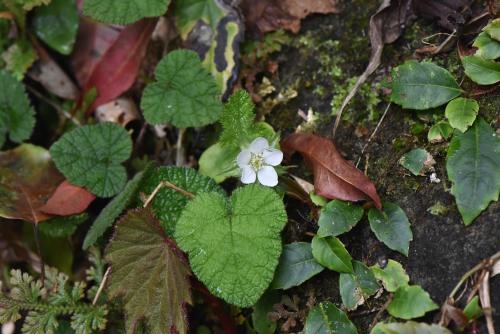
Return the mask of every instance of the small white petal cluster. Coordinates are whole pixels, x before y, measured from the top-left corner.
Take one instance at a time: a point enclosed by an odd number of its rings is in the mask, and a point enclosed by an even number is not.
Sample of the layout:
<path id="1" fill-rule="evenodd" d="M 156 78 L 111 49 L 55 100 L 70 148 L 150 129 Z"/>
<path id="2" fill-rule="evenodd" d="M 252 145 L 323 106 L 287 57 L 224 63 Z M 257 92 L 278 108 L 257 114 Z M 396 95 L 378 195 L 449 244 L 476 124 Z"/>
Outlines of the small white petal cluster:
<path id="1" fill-rule="evenodd" d="M 255 183 L 256 179 L 264 186 L 275 187 L 278 183 L 278 175 L 274 168 L 274 167 L 279 165 L 283 159 L 283 153 L 279 150 L 270 147 L 266 138 L 258 137 L 250 144 L 248 148 L 242 150 L 237 157 L 237 164 L 241 171 L 241 181 L 246 184 Z"/>

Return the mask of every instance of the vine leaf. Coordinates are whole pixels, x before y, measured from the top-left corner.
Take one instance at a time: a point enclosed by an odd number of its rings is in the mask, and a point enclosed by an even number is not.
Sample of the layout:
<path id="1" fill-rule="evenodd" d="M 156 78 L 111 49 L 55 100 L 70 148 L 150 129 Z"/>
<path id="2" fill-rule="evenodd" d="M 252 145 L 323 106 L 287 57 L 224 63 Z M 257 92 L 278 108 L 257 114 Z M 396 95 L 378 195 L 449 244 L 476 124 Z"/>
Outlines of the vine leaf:
<path id="1" fill-rule="evenodd" d="M 132 23 L 141 19 L 141 18 L 162 16 L 167 10 L 171 0 L 85 0 L 83 10 L 85 15 L 90 16 L 98 21 L 115 24 L 124 25 Z"/>
<path id="2" fill-rule="evenodd" d="M 358 334 L 357 329 L 344 312 L 339 309 L 333 304 L 329 302 L 322 302 L 313 308 L 309 313 L 306 319 L 305 329 L 304 327 L 305 334 Z"/>
<path id="3" fill-rule="evenodd" d="M 280 259 L 271 287 L 275 289 L 288 289 L 292 287 L 301 285 L 301 284 L 317 274 L 323 271 L 324 267 L 315 260 L 312 253 L 311 244 L 304 242 L 295 242 L 290 244 L 285 245 L 282 253 Z"/>
<path id="4" fill-rule="evenodd" d="M 400 287 L 395 291 L 393 299 L 387 308 L 387 310 L 392 316 L 404 319 L 411 319 L 423 316 L 427 312 L 437 309 L 438 305 L 433 302 L 428 293 L 419 286 L 415 285 L 411 286 L 409 285 Z"/>
<path id="5" fill-rule="evenodd" d="M 181 249 L 188 253 L 192 270 L 214 295 L 240 307 L 247 307 L 256 303 L 272 281 L 282 249 L 280 233 L 286 223 L 287 218 L 283 202 L 274 190 L 256 185 L 241 187 L 234 191 L 230 199 L 216 192 L 198 194 L 186 207 L 177 223 L 175 237 Z"/>
<path id="6" fill-rule="evenodd" d="M 57 187 L 55 191 L 46 203 L 46 204 L 39 209 L 44 212 L 52 215 L 67 216 L 82 213 L 90 205 L 95 198 L 95 196 L 83 188 L 73 185 L 65 180 Z"/>
<path id="7" fill-rule="evenodd" d="M 339 239 L 334 237 L 327 237 L 323 238 L 315 236 L 312 241 L 312 254 L 318 263 L 332 270 L 342 273 L 354 273 L 351 261 L 352 259 L 345 247 Z"/>
<path id="8" fill-rule="evenodd" d="M 473 124 L 475 120 L 479 110 L 479 105 L 476 100 L 472 99 L 462 98 L 456 98 L 448 103 L 445 110 L 445 115 L 448 120 L 450 125 L 454 128 L 464 132 Z"/>
<path id="9" fill-rule="evenodd" d="M 148 85 L 144 91 L 140 106 L 144 111 L 144 117 L 149 124 L 161 124 L 170 123 L 179 128 L 198 127 L 212 123 L 218 120 L 222 109 L 222 104 L 219 99 L 219 91 L 214 79 L 208 71 L 204 69 L 198 56 L 195 52 L 187 50 L 177 50 L 171 52 L 159 62 L 155 72 L 157 81 Z"/>
<path id="10" fill-rule="evenodd" d="M 64 178 L 55 167 L 50 158 L 49 152 L 43 148 L 29 144 L 23 144 L 14 149 L 0 153 L 0 217 L 12 219 L 20 219 L 34 223 L 38 223 L 51 217 L 50 215 L 43 213 L 40 209 L 51 196 L 55 189 Z"/>
<path id="11" fill-rule="evenodd" d="M 381 205 L 380 199 L 372 182 L 359 170 L 353 165 L 345 160 L 337 150 L 332 142 L 328 139 L 312 134 L 296 133 L 289 136 L 282 141 L 281 147 L 288 159 L 296 151 L 300 153 L 312 167 L 314 175 L 315 194 L 331 199 L 339 199 L 349 201 L 355 201 L 371 199 L 379 209 Z"/>
<path id="12" fill-rule="evenodd" d="M 2 70 L 0 73 L 0 149 L 5 142 L 6 133 L 9 133 L 9 137 L 12 142 L 20 143 L 31 136 L 35 123 L 34 111 L 30 104 L 23 85 L 10 74 Z"/>
<path id="13" fill-rule="evenodd" d="M 457 132 L 452 139 L 447 154 L 447 170 L 448 176 L 452 183 L 451 192 L 455 197 L 458 209 L 461 214 L 465 224 L 468 225 L 488 206 L 490 202 L 498 200 L 500 189 L 500 148 L 500 140 L 495 134 L 493 129 L 480 117 L 468 131 L 462 134 Z"/>
<path id="14" fill-rule="evenodd" d="M 388 247 L 405 255 L 408 256 L 409 248 L 409 244 L 413 237 L 409 221 L 404 211 L 400 207 L 393 203 L 385 202 L 383 206 L 383 212 L 371 208 L 368 215 L 371 230 L 375 233 L 376 237 Z"/>
<path id="15" fill-rule="evenodd" d="M 392 70 L 392 75 L 393 79 L 392 86 L 391 101 L 400 105 L 404 108 L 410 109 L 423 110 L 433 108 L 442 105 L 461 94 L 461 90 L 454 78 L 447 70 L 432 63 L 424 62 L 420 63 L 414 60 L 410 60 Z"/>
<path id="16" fill-rule="evenodd" d="M 103 197 L 110 197 L 118 193 L 123 187 L 127 179 L 126 169 L 120 164 L 129 158 L 132 148 L 132 141 L 125 129 L 115 123 L 102 123 L 95 125 L 88 125 L 77 128 L 65 134 L 50 148 L 50 152 L 57 167 L 72 184 L 85 187 L 94 194 Z"/>
<path id="17" fill-rule="evenodd" d="M 190 270 L 182 254 L 173 241 L 164 235 L 159 224 L 148 209 L 130 210 L 117 224 L 114 236 L 106 250 L 106 260 L 111 264 L 112 272 L 110 277 L 109 292 L 111 298 L 121 297 L 124 303 L 127 333 L 135 333 L 139 322 L 145 321 L 151 334 L 160 334 L 173 332 L 187 333 L 188 325 L 185 310 L 186 304 L 192 304 L 189 279 Z"/>
<path id="18" fill-rule="evenodd" d="M 367 299 L 378 291 L 380 287 L 372 271 L 361 262 L 357 261 L 353 261 L 352 264 L 354 270 L 352 274 L 348 273 L 341 273 L 339 280 L 339 289 L 343 304 L 350 310 L 355 310 L 358 306 L 363 304 Z"/>
<path id="19" fill-rule="evenodd" d="M 151 194 L 162 181 L 167 181 L 188 192 L 194 194 L 205 192 L 216 192 L 224 195 L 222 188 L 216 184 L 213 180 L 208 177 L 201 175 L 195 170 L 191 168 L 179 167 L 160 167 L 146 174 L 140 189 L 140 192 L 147 195 Z M 152 210 L 161 223 L 168 235 L 173 235 L 176 224 L 189 199 L 175 190 L 167 187 L 162 187 L 156 194 L 151 203 Z"/>
<path id="20" fill-rule="evenodd" d="M 145 171 L 137 173 L 132 180 L 128 182 L 122 192 L 118 194 L 115 198 L 112 199 L 100 213 L 89 230 L 84 240 L 82 248 L 87 249 L 97 241 L 113 223 L 127 206 L 132 202 L 138 192 L 143 180 L 145 174 L 149 167 L 147 167 Z"/>
<path id="21" fill-rule="evenodd" d="M 361 219 L 364 213 L 363 207 L 351 203 L 347 203 L 337 200 L 333 200 L 322 208 L 318 222 L 319 227 L 318 231 L 318 235 L 322 237 L 327 236 L 338 236 L 351 230 Z"/>

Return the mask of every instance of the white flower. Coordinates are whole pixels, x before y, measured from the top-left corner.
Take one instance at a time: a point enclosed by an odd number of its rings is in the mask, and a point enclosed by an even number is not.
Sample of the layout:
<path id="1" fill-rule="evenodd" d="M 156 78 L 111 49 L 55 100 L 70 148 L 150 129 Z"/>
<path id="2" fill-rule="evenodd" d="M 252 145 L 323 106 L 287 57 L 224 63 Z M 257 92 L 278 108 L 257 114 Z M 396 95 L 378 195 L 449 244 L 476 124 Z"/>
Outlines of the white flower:
<path id="1" fill-rule="evenodd" d="M 279 165 L 283 159 L 283 153 L 279 150 L 270 148 L 267 139 L 260 137 L 258 137 L 250 144 L 248 148 L 241 151 L 237 157 L 237 164 L 240 169 L 242 174 L 241 181 L 246 184 L 254 183 L 257 179 L 262 185 L 272 187 L 276 186 L 278 183 L 278 175 L 273 167 Z"/>

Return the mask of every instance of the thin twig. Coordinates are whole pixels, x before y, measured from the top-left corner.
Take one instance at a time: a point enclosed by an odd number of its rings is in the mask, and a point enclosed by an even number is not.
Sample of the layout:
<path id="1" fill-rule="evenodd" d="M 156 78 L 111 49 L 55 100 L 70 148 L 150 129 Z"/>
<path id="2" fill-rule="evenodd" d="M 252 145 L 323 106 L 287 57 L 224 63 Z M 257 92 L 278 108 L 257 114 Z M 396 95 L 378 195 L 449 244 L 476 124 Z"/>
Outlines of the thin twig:
<path id="1" fill-rule="evenodd" d="M 93 300 L 92 305 L 95 305 L 97 302 L 99 297 L 103 290 L 109 275 L 111 271 L 111 267 L 108 267 L 106 271 L 100 284 L 96 294 Z"/>
<path id="2" fill-rule="evenodd" d="M 180 128 L 178 131 L 178 135 L 176 147 L 176 166 L 183 166 L 185 163 L 185 155 L 183 143 L 186 130 L 185 128 Z"/>
<path id="3" fill-rule="evenodd" d="M 385 117 L 392 103 L 390 101 L 376 126 L 374 130 L 370 136 L 368 140 L 363 147 L 357 162 L 356 165 L 357 168 L 359 164 L 361 159 L 366 149 L 371 142 L 377 132 Z"/>
<path id="4" fill-rule="evenodd" d="M 495 334 L 495 328 L 492 315 L 492 310 L 489 285 L 490 273 L 488 270 L 482 280 L 481 287 L 479 291 L 479 295 L 482 307 L 486 320 L 488 334 Z"/>
<path id="5" fill-rule="evenodd" d="M 41 278 L 42 286 L 44 286 L 45 276 L 45 266 L 41 250 L 39 235 L 39 231 L 38 226 L 37 224 L 32 224 L 33 228 L 34 237 L 38 255 L 40 259 L 41 267 Z"/>
<path id="6" fill-rule="evenodd" d="M 370 332 L 377 323 L 383 313 L 387 308 L 393 299 L 393 294 L 390 294 L 388 298 L 384 304 L 382 306 L 374 317 L 369 327 L 369 330 Z"/>
<path id="7" fill-rule="evenodd" d="M 192 193 L 187 191 L 168 181 L 161 181 L 156 187 L 153 191 L 148 197 L 144 203 L 143 208 L 147 207 L 161 189 L 161 188 L 166 187 L 174 190 L 178 192 L 188 198 L 192 199 L 196 196 Z"/>
<path id="8" fill-rule="evenodd" d="M 53 108 L 59 113 L 71 121 L 77 126 L 81 126 L 81 123 L 65 110 L 59 106 L 59 105 L 48 99 L 35 89 L 27 84 L 27 89 L 34 95 L 49 105 Z"/>

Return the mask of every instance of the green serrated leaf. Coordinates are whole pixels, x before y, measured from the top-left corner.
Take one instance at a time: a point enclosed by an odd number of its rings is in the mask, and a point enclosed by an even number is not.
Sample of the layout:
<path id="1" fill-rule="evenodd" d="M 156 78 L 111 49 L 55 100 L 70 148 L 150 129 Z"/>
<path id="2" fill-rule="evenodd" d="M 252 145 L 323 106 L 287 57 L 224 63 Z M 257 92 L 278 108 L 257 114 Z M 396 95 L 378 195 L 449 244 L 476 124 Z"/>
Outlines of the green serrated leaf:
<path id="1" fill-rule="evenodd" d="M 490 60 L 494 60 L 500 57 L 500 42 L 491 38 L 489 34 L 485 32 L 483 32 L 478 35 L 473 44 L 474 47 L 479 48 L 475 54 L 480 57 Z"/>
<path id="2" fill-rule="evenodd" d="M 353 267 L 351 261 L 352 259 L 345 247 L 339 239 L 334 237 L 328 237 L 322 238 L 318 236 L 315 236 L 312 241 L 312 253 L 317 262 L 329 269 L 342 273 L 353 273 Z"/>
<path id="3" fill-rule="evenodd" d="M 348 310 L 355 310 L 358 306 L 363 304 L 367 299 L 378 291 L 379 286 L 373 272 L 361 262 L 357 261 L 352 261 L 354 272 L 353 274 L 345 273 L 340 273 L 339 283 L 339 287 L 342 303 L 346 306 Z"/>
<path id="4" fill-rule="evenodd" d="M 417 148 L 419 149 L 414 149 L 405 154 L 400 158 L 399 162 L 403 167 L 407 169 L 413 174 L 417 176 L 421 174 L 424 169 L 425 162 L 429 159 L 429 153 L 425 149 Z"/>
<path id="5" fill-rule="evenodd" d="M 222 109 L 218 89 L 213 78 L 207 70 L 202 67 L 199 57 L 195 52 L 187 50 L 177 50 L 170 53 L 160 61 L 156 69 L 156 82 L 148 85 L 144 91 L 140 106 L 144 111 L 144 117 L 149 124 L 161 124 L 170 123 L 179 128 L 198 127 L 212 123 L 218 120 Z"/>
<path id="6" fill-rule="evenodd" d="M 465 224 L 468 225 L 488 206 L 490 202 L 498 200 L 500 189 L 500 147 L 500 140 L 495 134 L 494 130 L 480 117 L 469 130 L 463 134 L 459 133 L 455 134 L 449 146 L 447 157 L 447 171 L 449 179 L 452 183 L 451 192 L 455 197 L 456 203 L 461 214 Z"/>
<path id="7" fill-rule="evenodd" d="M 404 323 L 379 323 L 372 329 L 371 334 L 452 334 L 452 332 L 445 328 L 435 324 L 418 323 L 416 322 L 411 321 Z"/>
<path id="8" fill-rule="evenodd" d="M 224 195 L 224 190 L 211 179 L 198 173 L 193 168 L 177 167 L 159 167 L 146 176 L 141 187 L 141 193 L 147 195 L 151 194 L 162 181 L 167 181 L 186 191 L 196 195 L 205 192 L 216 192 Z M 173 235 L 177 221 L 188 202 L 189 198 L 173 189 L 166 187 L 162 187 L 157 193 L 151 203 L 151 206 L 155 215 L 160 221 L 162 226 L 166 231 L 168 235 Z"/>
<path id="9" fill-rule="evenodd" d="M 351 230 L 362 218 L 364 211 L 362 207 L 354 204 L 337 200 L 333 200 L 322 208 L 318 222 L 319 228 L 317 233 L 319 237 L 330 236 L 338 236 Z"/>
<path id="10" fill-rule="evenodd" d="M 87 249 L 96 243 L 96 242 L 114 222 L 123 211 L 132 201 L 136 196 L 141 186 L 144 176 L 148 169 L 147 166 L 145 171 L 137 173 L 132 180 L 128 182 L 122 192 L 117 195 L 114 199 L 109 202 L 96 219 L 91 227 L 88 231 L 82 246 L 83 249 Z"/>
<path id="11" fill-rule="evenodd" d="M 467 56 L 462 59 L 462 63 L 464 67 L 465 73 L 471 80 L 481 85 L 489 85 L 494 84 L 500 81 L 500 63 L 484 59 L 476 55 Z"/>
<path id="12" fill-rule="evenodd" d="M 393 69 L 392 74 L 393 79 L 392 86 L 391 101 L 400 105 L 404 108 L 422 110 L 433 108 L 442 105 L 461 94 L 461 90 L 454 78 L 447 70 L 432 63 L 424 62 L 419 62 L 411 60 Z"/>
<path id="13" fill-rule="evenodd" d="M 248 145 L 256 136 L 254 127 L 255 107 L 250 96 L 246 91 L 240 90 L 231 95 L 224 107 L 220 120 L 223 130 L 219 139 L 221 144 L 226 147 L 240 148 L 242 146 Z"/>
<path id="14" fill-rule="evenodd" d="M 438 309 L 438 305 L 433 302 L 428 293 L 419 286 L 415 285 L 411 286 L 409 285 L 400 287 L 395 291 L 393 299 L 387 308 L 388 313 L 395 317 L 405 319 L 411 319 L 421 317 L 426 313 L 433 310 Z"/>
<path id="15" fill-rule="evenodd" d="M 236 164 L 236 158 L 240 151 L 240 148 L 228 148 L 224 147 L 218 142 L 205 150 L 199 160 L 199 173 L 213 179 L 216 183 L 220 183 L 230 177 L 234 177 L 240 175 L 240 171 Z"/>
<path id="16" fill-rule="evenodd" d="M 305 334 L 358 334 L 357 329 L 344 312 L 339 309 L 333 304 L 329 302 L 322 302 L 312 309 L 307 316 L 304 331 Z"/>
<path id="17" fill-rule="evenodd" d="M 498 41 L 500 41 L 500 19 L 498 18 L 492 21 L 486 26 L 483 29 L 483 31 L 487 32 L 491 37 L 492 38 Z"/>
<path id="18" fill-rule="evenodd" d="M 118 193 L 126 183 L 127 178 L 126 169 L 120 164 L 130 157 L 132 146 L 131 138 L 124 128 L 114 123 L 107 122 L 94 125 L 88 125 L 77 128 L 65 134 L 50 148 L 50 152 L 57 167 L 72 184 L 85 187 L 94 194 L 101 197 L 110 197 Z"/>
<path id="19" fill-rule="evenodd" d="M 475 99 L 462 98 L 460 97 L 450 101 L 446 107 L 445 114 L 448 120 L 450 125 L 454 128 L 460 130 L 461 132 L 465 132 L 469 126 L 473 124 L 475 120 L 479 110 L 479 105 Z"/>
<path id="20" fill-rule="evenodd" d="M 463 311 L 465 315 L 469 321 L 473 321 L 483 315 L 483 311 L 480 305 L 479 304 L 479 297 L 475 296 L 466 306 Z"/>
<path id="21" fill-rule="evenodd" d="M 23 85 L 10 74 L 4 71 L 0 71 L 0 148 L 5 142 L 7 132 L 11 141 L 19 143 L 27 139 L 31 136 L 35 123 L 34 111 L 30 104 Z"/>
<path id="22" fill-rule="evenodd" d="M 383 205 L 383 213 L 374 208 L 370 209 L 368 216 L 371 230 L 375 233 L 376 237 L 388 247 L 403 254 L 403 255 L 408 256 L 409 248 L 409 244 L 413 237 L 409 221 L 405 213 L 398 205 L 386 201 Z"/>
<path id="23" fill-rule="evenodd" d="M 60 238 L 67 237 L 73 235 L 79 225 L 87 220 L 90 216 L 86 213 L 81 213 L 81 214 L 64 217 L 55 217 L 47 220 L 43 222 L 38 225 L 41 232 L 46 235 L 50 237 Z"/>
<path id="24" fill-rule="evenodd" d="M 254 185 L 237 188 L 229 199 L 218 193 L 200 193 L 186 207 L 177 223 L 175 238 L 182 250 L 188 253 L 192 270 L 212 293 L 232 304 L 242 307 L 246 307 L 255 304 L 271 282 L 282 250 L 280 233 L 287 221 L 287 217 L 282 200 L 272 189 Z"/>
<path id="25" fill-rule="evenodd" d="M 14 0 L 14 2 L 22 6 L 24 10 L 29 11 L 36 7 L 50 4 L 51 0 Z"/>
<path id="26" fill-rule="evenodd" d="M 288 289 L 292 287 L 300 285 L 312 277 L 323 271 L 324 267 L 315 260 L 312 254 L 311 244 L 304 242 L 296 242 L 285 245 L 271 286 L 274 289 Z"/>
<path id="27" fill-rule="evenodd" d="M 35 10 L 32 21 L 33 28 L 37 36 L 49 46 L 59 52 L 65 55 L 69 55 L 72 51 L 78 29 L 79 17 L 76 2 L 65 0 L 52 0 L 49 5 L 40 7 Z"/>
<path id="28" fill-rule="evenodd" d="M 386 267 L 382 269 L 378 264 L 371 267 L 373 273 L 376 278 L 381 281 L 385 289 L 389 292 L 394 292 L 400 287 L 408 285 L 409 281 L 409 277 L 404 269 L 400 263 L 391 259 L 387 263 Z"/>
<path id="29" fill-rule="evenodd" d="M 144 18 L 161 16 L 165 14 L 171 1 L 169 0 L 85 0 L 83 10 L 84 14 L 102 22 L 123 25 L 132 23 Z"/>
<path id="30" fill-rule="evenodd" d="M 440 142 L 449 138 L 453 133 L 453 129 L 449 124 L 447 121 L 439 121 L 439 122 L 435 124 L 429 129 L 428 136 L 428 141 L 432 143 L 436 142 Z"/>
<path id="31" fill-rule="evenodd" d="M 5 69 L 11 73 L 19 81 L 23 80 L 24 76 L 27 71 L 33 64 L 37 58 L 37 55 L 31 44 L 25 40 L 21 39 L 10 46 L 1 56 L 6 64 Z"/>
<path id="32" fill-rule="evenodd" d="M 112 265 L 113 273 L 110 277 L 108 291 L 111 298 L 122 297 L 126 319 L 125 324 L 128 333 L 134 333 L 138 323 L 144 321 L 147 325 L 149 334 L 162 334 L 176 331 L 182 334 L 187 332 L 188 325 L 185 310 L 185 306 L 192 303 L 189 278 L 190 269 L 172 240 L 164 236 L 159 224 L 148 209 L 142 209 L 128 212 L 116 225 L 115 234 L 106 251 L 106 260 Z"/>

